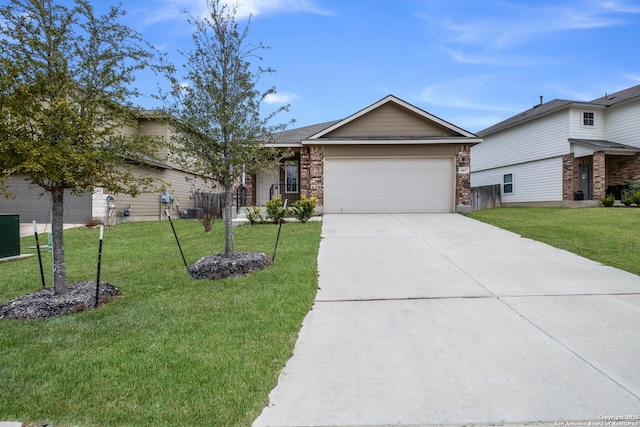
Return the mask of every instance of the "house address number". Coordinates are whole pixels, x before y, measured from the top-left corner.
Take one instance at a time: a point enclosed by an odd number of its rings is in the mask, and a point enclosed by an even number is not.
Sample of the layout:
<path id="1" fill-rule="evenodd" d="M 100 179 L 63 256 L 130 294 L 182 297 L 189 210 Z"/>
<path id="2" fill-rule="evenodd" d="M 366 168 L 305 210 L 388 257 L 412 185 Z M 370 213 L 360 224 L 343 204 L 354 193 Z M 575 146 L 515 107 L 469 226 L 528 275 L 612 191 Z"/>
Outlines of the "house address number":
<path id="1" fill-rule="evenodd" d="M 463 174 L 469 174 L 470 170 L 469 167 L 459 167 L 458 169 L 458 173 Z"/>

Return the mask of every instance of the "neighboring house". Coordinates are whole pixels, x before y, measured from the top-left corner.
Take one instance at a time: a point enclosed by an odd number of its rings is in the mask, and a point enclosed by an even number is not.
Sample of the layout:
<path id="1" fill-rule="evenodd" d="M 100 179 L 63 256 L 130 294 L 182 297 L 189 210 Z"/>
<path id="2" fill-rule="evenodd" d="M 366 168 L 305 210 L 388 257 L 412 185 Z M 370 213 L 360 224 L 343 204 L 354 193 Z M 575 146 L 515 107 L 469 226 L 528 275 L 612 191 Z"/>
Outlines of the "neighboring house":
<path id="1" fill-rule="evenodd" d="M 582 102 L 556 99 L 539 105 L 477 133 L 484 141 L 472 148 L 471 184 L 473 188 L 500 184 L 502 204 L 536 203 L 551 206 L 569 206 L 583 203 L 574 200 L 586 200 L 597 201 L 610 192 L 619 200 L 621 191 L 630 183 L 640 179 L 640 85 L 587 102 Z"/>
<path id="2" fill-rule="evenodd" d="M 318 197 L 320 213 L 397 213 L 420 212 L 469 212 L 471 208 L 470 189 L 470 147 L 482 141 L 477 136 L 390 95 L 345 119 L 282 132 L 276 135 L 276 146 L 293 151 L 294 156 L 286 159 L 274 171 L 265 171 L 246 177 L 247 204 L 264 205 L 273 195 L 281 195 L 292 203 L 303 195 Z"/>
<path id="3" fill-rule="evenodd" d="M 195 206 L 192 197 L 193 190 L 211 188 L 201 177 L 183 170 L 171 160 L 167 149 L 156 158 L 145 156 L 145 162 L 134 166 L 134 174 L 154 177 L 159 187 L 167 185 L 167 192 L 144 193 L 134 197 L 122 194 L 111 194 L 102 188 L 95 188 L 92 194 L 73 195 L 66 189 L 65 194 L 64 222 L 74 224 L 83 224 L 93 219 L 98 219 L 107 224 L 118 224 L 124 222 L 166 219 L 165 209 L 169 209 L 173 217 L 184 216 L 186 209 L 189 215 L 193 215 Z M 0 213 L 9 214 L 19 214 L 21 222 L 28 223 L 34 220 L 42 224 L 51 222 L 51 205 L 50 196 L 41 187 L 31 187 L 25 177 L 16 176 L 7 179 L 8 189 L 16 197 L 10 200 L 0 196 Z M 138 120 L 138 128 L 124 129 L 124 133 L 160 137 L 169 142 L 172 130 L 170 126 L 152 118 L 150 114 L 144 113 Z"/>

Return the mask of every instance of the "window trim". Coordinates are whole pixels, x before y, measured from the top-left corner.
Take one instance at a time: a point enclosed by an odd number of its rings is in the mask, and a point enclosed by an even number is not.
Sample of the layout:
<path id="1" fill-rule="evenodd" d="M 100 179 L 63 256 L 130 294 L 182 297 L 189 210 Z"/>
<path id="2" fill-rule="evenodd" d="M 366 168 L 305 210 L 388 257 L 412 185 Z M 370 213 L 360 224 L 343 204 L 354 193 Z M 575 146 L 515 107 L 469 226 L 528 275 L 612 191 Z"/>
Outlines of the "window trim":
<path id="1" fill-rule="evenodd" d="M 594 128 L 595 126 L 595 121 L 596 115 L 594 111 L 586 110 L 582 110 L 581 113 L 581 127 L 590 128 Z M 588 119 L 587 115 L 591 115 L 590 119 L 589 117 Z M 586 123 L 589 121 L 591 123 Z"/>
<path id="2" fill-rule="evenodd" d="M 514 175 L 513 173 L 509 173 L 507 174 L 503 174 L 502 191 L 503 195 L 509 195 L 514 194 Z M 511 186 L 510 187 L 509 191 L 507 191 L 507 186 Z M 509 181 L 507 181 L 507 177 L 510 177 Z"/>

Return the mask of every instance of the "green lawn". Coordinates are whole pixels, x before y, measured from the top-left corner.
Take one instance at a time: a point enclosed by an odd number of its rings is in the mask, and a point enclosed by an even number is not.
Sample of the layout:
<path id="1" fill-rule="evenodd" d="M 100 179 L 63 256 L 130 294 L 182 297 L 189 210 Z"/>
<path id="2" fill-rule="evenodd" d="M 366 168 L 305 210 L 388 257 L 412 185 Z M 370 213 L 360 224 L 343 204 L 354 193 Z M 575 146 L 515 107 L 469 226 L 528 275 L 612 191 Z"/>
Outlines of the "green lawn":
<path id="1" fill-rule="evenodd" d="M 169 224 L 165 221 L 120 225 L 105 229 L 101 280 L 114 284 L 123 293 L 120 298 L 96 310 L 53 319 L 33 321 L 0 321 L 0 420 L 17 420 L 68 426 L 248 426 L 260 412 L 284 365 L 290 356 L 303 319 L 311 307 L 317 288 L 317 255 L 320 237 L 320 222 L 283 224 L 276 263 L 260 272 L 239 278 L 214 281 L 196 281 L 185 270 Z M 95 280 L 99 230 L 83 228 L 65 231 L 68 282 Z M 224 242 L 223 223 L 217 220 L 211 233 L 205 234 L 199 222 L 182 220 L 175 223 L 188 264 L 202 256 L 222 252 Z M 40 286 L 37 257 L 0 264 L 0 303 L 37 290 Z M 235 228 L 235 250 L 272 253 L 278 226 L 270 224 Z M 51 286 L 51 255 L 45 252 L 46 286 Z M 22 239 L 22 253 L 35 253 L 25 247 L 34 244 L 34 238 Z"/>
<path id="2" fill-rule="evenodd" d="M 640 208 L 595 208 L 573 209 L 535 208 L 500 208 L 473 212 L 470 217 L 492 224 L 519 234 L 575 253 L 590 259 L 640 275 Z"/>

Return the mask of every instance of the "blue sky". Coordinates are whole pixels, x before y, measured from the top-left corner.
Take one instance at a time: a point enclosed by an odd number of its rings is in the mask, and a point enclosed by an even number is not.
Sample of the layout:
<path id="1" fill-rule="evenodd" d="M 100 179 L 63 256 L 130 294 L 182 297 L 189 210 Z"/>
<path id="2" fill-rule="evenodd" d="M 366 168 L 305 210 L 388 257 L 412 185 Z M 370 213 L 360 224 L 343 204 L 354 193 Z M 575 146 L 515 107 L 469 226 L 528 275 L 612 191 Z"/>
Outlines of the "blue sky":
<path id="1" fill-rule="evenodd" d="M 384 0 L 244 0 L 238 18 L 242 23 L 251 12 L 250 39 L 271 47 L 264 55 L 262 64 L 278 71 L 261 79 L 261 85 L 277 87 L 278 94 L 270 107 L 290 103 L 290 113 L 279 116 L 278 123 L 295 117 L 297 127 L 344 118 L 390 94 L 394 95 L 466 130 L 476 132 L 537 104 L 541 94 L 546 102 L 556 98 L 587 101 L 640 83 L 640 1 L 622 0 Z M 170 56 L 177 66 L 184 60 L 176 50 L 189 48 L 192 29 L 183 10 L 198 15 L 206 12 L 206 0 L 123 0 L 123 8 L 128 12 L 125 22 Z M 150 101 L 143 107 L 150 108 L 159 106 Z"/>

